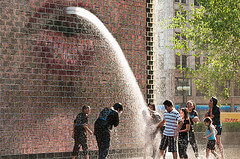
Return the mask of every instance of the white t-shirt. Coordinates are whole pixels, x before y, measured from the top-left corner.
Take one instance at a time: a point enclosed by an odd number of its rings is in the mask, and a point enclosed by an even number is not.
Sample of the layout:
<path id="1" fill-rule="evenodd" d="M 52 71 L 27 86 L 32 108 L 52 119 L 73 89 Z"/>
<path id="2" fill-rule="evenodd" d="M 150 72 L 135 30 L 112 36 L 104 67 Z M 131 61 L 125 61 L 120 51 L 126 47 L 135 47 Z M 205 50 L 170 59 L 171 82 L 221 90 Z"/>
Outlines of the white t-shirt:
<path id="1" fill-rule="evenodd" d="M 163 120 L 164 120 L 166 121 L 166 125 L 164 130 L 163 135 L 170 136 L 174 136 L 174 132 L 177 128 L 178 124 L 178 122 L 182 121 L 182 119 L 178 111 L 174 108 L 173 109 L 170 113 L 166 110 L 165 109 Z"/>

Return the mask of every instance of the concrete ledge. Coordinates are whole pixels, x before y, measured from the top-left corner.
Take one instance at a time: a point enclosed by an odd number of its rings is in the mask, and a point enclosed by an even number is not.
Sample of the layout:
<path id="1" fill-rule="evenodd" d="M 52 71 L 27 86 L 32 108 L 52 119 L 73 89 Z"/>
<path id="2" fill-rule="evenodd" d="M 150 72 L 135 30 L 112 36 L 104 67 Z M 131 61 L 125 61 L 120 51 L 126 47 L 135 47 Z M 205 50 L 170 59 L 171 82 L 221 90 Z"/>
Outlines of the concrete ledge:
<path id="1" fill-rule="evenodd" d="M 223 145 L 240 145 L 240 132 L 222 132 L 221 138 L 223 139 L 221 140 Z M 206 133 L 204 132 L 195 132 L 195 136 L 198 144 L 206 144 L 207 141 L 203 139 L 203 135 L 204 137 Z"/>
<path id="2" fill-rule="evenodd" d="M 71 152 L 57 152 L 55 153 L 50 153 L 32 154 L 22 154 L 16 155 L 0 156 L 0 159 L 71 159 Z M 113 149 L 109 151 L 108 159 L 129 159 L 131 158 L 143 156 L 143 149 L 141 148 L 133 148 L 131 149 Z M 98 157 L 98 151 L 94 150 L 95 151 L 89 151 L 89 153 L 90 159 L 97 159 Z M 81 151 L 80 154 L 82 153 Z"/>

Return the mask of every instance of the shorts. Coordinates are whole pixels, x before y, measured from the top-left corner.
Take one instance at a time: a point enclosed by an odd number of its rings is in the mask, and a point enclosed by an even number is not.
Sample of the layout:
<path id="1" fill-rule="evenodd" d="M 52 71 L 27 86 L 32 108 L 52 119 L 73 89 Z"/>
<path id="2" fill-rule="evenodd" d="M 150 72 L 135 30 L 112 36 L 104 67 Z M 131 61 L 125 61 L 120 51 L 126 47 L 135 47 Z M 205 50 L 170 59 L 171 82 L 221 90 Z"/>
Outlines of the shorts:
<path id="1" fill-rule="evenodd" d="M 217 134 L 217 135 L 221 135 L 222 130 L 222 126 L 216 126 Z"/>
<path id="2" fill-rule="evenodd" d="M 215 150 L 215 144 L 216 140 L 208 140 L 207 147 L 207 149 L 214 150 Z"/>
<path id="3" fill-rule="evenodd" d="M 74 140 L 74 146 L 72 154 L 72 156 L 77 156 L 80 148 L 80 146 L 82 146 L 83 154 L 83 155 L 87 155 L 88 153 L 87 137 L 86 132 L 81 131 L 81 129 L 77 127 L 75 127 Z"/>
<path id="4" fill-rule="evenodd" d="M 174 136 L 169 136 L 163 135 L 163 137 L 161 141 L 161 142 L 159 149 L 161 150 L 165 150 L 168 146 L 168 152 L 177 152 L 176 139 L 175 140 Z"/>

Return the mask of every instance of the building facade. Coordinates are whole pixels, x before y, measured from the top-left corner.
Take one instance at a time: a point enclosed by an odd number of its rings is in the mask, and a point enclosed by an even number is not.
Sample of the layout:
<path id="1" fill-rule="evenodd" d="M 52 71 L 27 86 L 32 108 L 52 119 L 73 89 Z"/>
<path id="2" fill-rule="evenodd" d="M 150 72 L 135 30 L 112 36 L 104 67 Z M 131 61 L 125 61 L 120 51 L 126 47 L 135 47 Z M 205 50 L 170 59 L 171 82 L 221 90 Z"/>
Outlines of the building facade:
<path id="1" fill-rule="evenodd" d="M 187 67 L 196 69 L 196 64 L 203 63 L 206 57 L 202 56 L 196 58 L 191 55 L 195 52 L 191 52 L 188 54 L 182 54 L 179 56 L 177 56 L 175 51 L 171 49 L 172 43 L 172 39 L 178 34 L 182 31 L 178 29 L 171 29 L 164 27 L 169 25 L 170 20 L 174 17 L 179 10 L 179 4 L 181 4 L 185 10 L 190 10 L 194 7 L 199 7 L 199 6 L 196 0 L 155 0 L 152 5 L 154 15 L 153 18 L 153 39 L 154 46 L 153 48 L 154 52 L 152 57 L 154 65 L 153 71 L 154 77 L 153 91 L 154 96 L 153 101 L 158 105 L 162 105 L 162 102 L 166 99 L 171 99 L 175 104 L 180 106 L 184 105 L 190 99 L 194 100 L 198 105 L 208 105 L 209 99 L 204 98 L 202 94 L 197 90 L 192 79 L 187 79 L 183 73 L 176 69 L 176 66 L 180 65 L 183 67 Z M 221 102 L 224 106 L 225 104 L 233 106 L 240 105 L 240 99 L 239 88 L 235 87 L 232 91 L 232 96 L 227 100 Z M 180 40 L 185 37 L 176 36 Z M 231 111 L 235 111 L 234 109 Z"/>

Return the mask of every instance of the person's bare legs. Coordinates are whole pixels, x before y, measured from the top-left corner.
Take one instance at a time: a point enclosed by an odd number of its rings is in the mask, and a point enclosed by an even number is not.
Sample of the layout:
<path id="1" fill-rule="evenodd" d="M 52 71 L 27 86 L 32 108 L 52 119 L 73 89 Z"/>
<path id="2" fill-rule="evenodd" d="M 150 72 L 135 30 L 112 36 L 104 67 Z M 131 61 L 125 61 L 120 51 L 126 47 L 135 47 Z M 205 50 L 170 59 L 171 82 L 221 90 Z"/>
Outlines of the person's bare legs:
<path id="1" fill-rule="evenodd" d="M 164 156 L 164 150 L 160 150 L 160 159 L 162 159 Z"/>
<path id="2" fill-rule="evenodd" d="M 211 153 L 218 159 L 218 156 L 215 150 L 211 150 Z"/>
<path id="3" fill-rule="evenodd" d="M 216 135 L 216 143 L 219 149 L 221 154 L 221 158 L 224 159 L 223 146 L 221 142 L 221 135 Z"/>
<path id="4" fill-rule="evenodd" d="M 207 147 L 206 152 L 206 159 L 209 159 L 210 148 L 209 150 Z"/>
<path id="5" fill-rule="evenodd" d="M 72 159 L 75 159 L 76 157 L 77 156 L 72 156 Z"/>
<path id="6" fill-rule="evenodd" d="M 172 152 L 173 156 L 173 159 L 177 159 L 177 152 Z"/>

